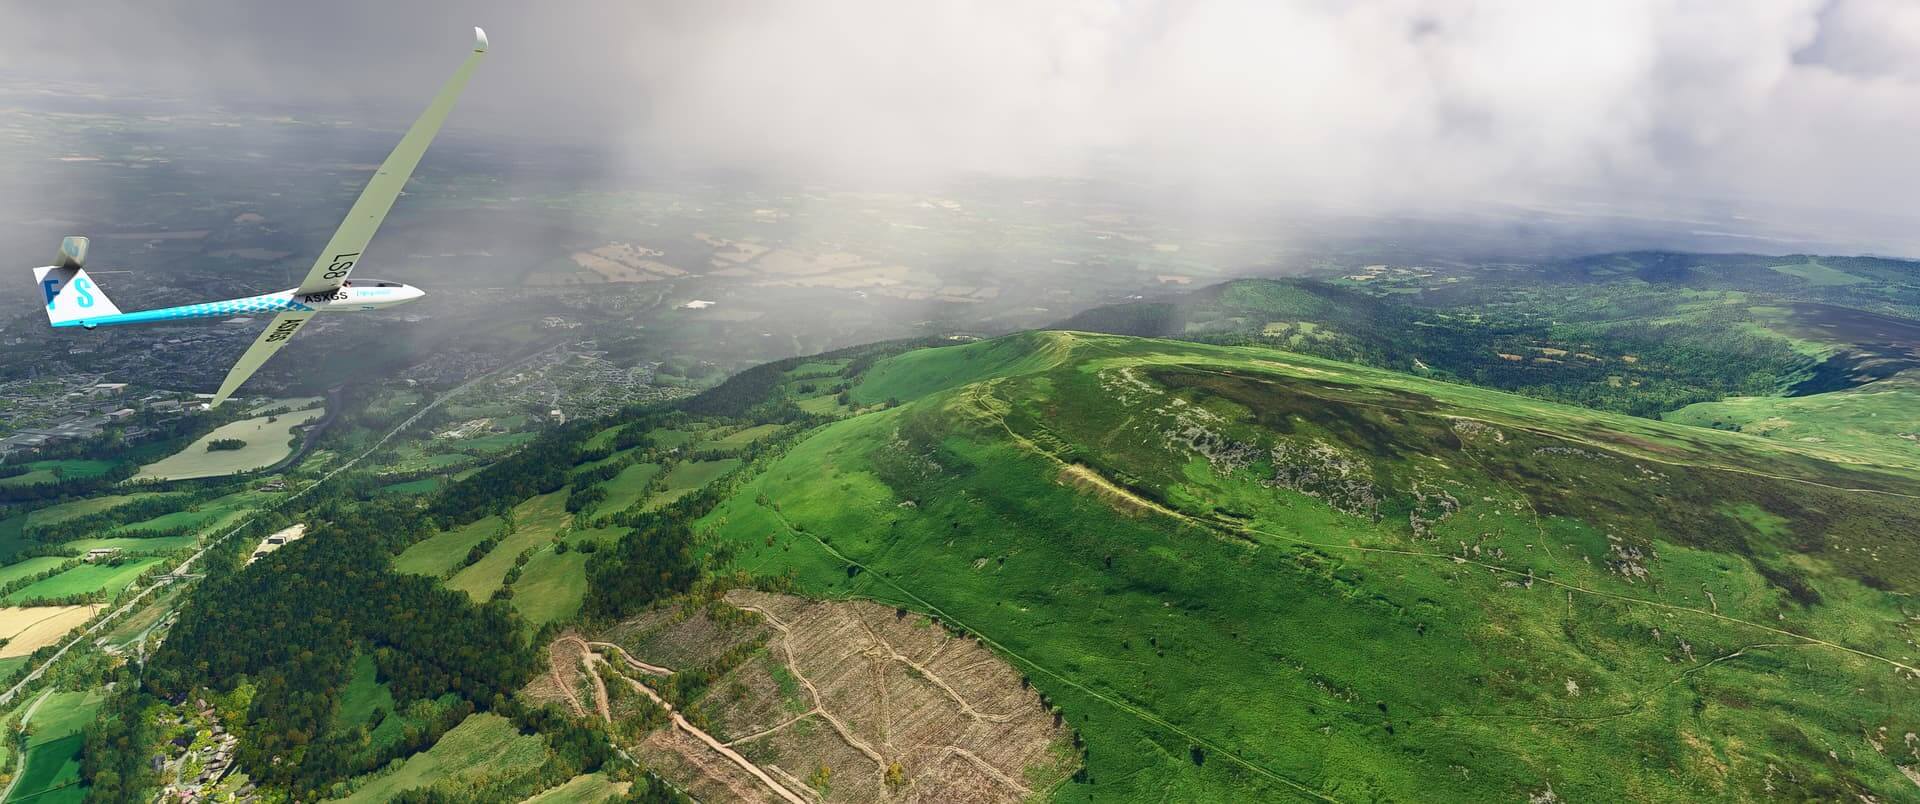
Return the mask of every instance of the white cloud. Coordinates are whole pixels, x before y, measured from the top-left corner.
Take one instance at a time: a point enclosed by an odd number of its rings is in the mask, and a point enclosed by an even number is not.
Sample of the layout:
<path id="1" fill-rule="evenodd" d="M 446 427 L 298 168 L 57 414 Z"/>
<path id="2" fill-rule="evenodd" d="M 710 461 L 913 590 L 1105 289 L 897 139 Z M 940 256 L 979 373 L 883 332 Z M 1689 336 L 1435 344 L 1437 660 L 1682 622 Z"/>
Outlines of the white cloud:
<path id="1" fill-rule="evenodd" d="M 214 97 L 324 102 L 416 101 L 457 58 L 462 23 L 487 24 L 497 45 L 462 123 L 531 136 L 558 135 L 606 144 L 635 164 L 669 161 L 851 178 L 930 177 L 973 171 L 1044 175 L 1126 167 L 1214 192 L 1422 208 L 1490 200 L 1744 198 L 1866 210 L 1899 205 L 1920 181 L 1920 163 L 1905 153 L 1920 118 L 1920 6 L 1897 0 L 1774 0 L 1767 2 L 1616 0 L 1295 0 L 785 0 L 578 4 L 353 2 L 303 10 L 126 3 L 8 5 L 0 14 L 0 69 L 127 83 L 150 82 Z"/>

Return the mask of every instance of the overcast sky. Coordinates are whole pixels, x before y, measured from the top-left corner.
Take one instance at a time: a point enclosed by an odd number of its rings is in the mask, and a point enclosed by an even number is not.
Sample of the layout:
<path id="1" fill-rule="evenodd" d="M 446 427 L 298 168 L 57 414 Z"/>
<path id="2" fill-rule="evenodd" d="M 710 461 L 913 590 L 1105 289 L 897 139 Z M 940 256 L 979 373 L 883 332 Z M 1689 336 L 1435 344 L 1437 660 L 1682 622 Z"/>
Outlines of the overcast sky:
<path id="1" fill-rule="evenodd" d="M 465 54 L 469 25 L 486 26 L 495 46 L 451 127 L 530 139 L 560 137 L 601 145 L 623 162 L 771 169 L 824 178 L 935 177 L 967 172 L 1056 175 L 1129 169 L 1233 196 L 1273 196 L 1398 210 L 1500 199 L 1542 204 L 1706 198 L 1904 213 L 1920 177 L 1920 3 L 1903 0 L 1700 0 L 1693 2 L 1502 0 L 700 0 L 696 2 L 166 2 L 108 0 L 0 4 L 0 71 L 234 104 L 261 101 L 348 112 L 421 105 Z"/>

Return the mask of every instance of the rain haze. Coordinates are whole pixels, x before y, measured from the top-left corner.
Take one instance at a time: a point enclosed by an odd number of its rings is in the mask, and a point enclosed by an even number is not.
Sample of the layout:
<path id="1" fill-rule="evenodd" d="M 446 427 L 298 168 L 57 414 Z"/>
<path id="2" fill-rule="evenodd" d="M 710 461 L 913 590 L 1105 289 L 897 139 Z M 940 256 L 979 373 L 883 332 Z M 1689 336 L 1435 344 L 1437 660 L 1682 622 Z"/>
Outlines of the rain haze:
<path id="1" fill-rule="evenodd" d="M 1878 250 L 1913 251 L 1902 203 L 1920 176 L 1903 153 L 1920 116 L 1920 8 L 1890 0 L 1670 3 L 1392 2 L 856 2 L 668 3 L 13 4 L 0 13 L 0 69 L 11 75 L 86 83 L 120 100 L 155 96 L 232 107 L 255 105 L 396 125 L 444 70 L 470 22 L 488 27 L 497 44 L 484 81 L 476 82 L 452 134 L 579 145 L 602 172 L 716 169 L 851 187 L 939 187 L 961 176 L 1093 176 L 1147 182 L 1198 211 L 1259 199 L 1302 203 L 1349 212 L 1443 214 L 1508 204 L 1577 216 L 1709 216 L 1696 230 L 1751 217 L 1751 235 L 1822 239 L 1828 224 Z"/>

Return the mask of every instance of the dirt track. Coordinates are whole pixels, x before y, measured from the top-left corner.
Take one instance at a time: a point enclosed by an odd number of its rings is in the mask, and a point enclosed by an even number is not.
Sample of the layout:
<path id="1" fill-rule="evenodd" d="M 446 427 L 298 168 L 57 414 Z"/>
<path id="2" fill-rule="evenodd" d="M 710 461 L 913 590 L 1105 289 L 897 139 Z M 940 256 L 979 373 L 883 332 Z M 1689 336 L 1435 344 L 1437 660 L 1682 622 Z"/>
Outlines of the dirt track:
<path id="1" fill-rule="evenodd" d="M 572 711 L 613 722 L 622 708 L 607 685 L 624 683 L 665 710 L 668 724 L 628 746 L 640 760 L 701 798 L 813 804 L 828 790 L 836 801 L 1016 802 L 1041 795 L 1071 774 L 1076 762 L 1063 749 L 1068 733 L 1012 667 L 974 640 L 955 636 L 925 619 L 869 602 L 829 602 L 735 589 L 717 609 L 656 609 L 598 637 L 567 633 L 551 643 L 549 671 L 526 690 L 535 699 L 562 702 Z M 653 687 L 675 671 L 646 660 L 656 653 L 673 656 L 676 667 L 709 668 L 722 655 L 734 656 L 683 713 Z M 727 607 L 758 615 L 744 619 Z"/>

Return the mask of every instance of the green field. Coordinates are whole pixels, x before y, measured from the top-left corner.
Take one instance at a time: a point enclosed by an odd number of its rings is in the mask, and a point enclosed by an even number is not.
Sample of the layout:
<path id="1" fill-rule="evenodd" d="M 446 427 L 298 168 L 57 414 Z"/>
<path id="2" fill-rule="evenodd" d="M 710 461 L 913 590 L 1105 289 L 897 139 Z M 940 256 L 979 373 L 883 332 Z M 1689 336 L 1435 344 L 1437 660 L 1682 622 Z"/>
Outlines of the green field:
<path id="1" fill-rule="evenodd" d="M 116 537 L 78 540 L 62 543 L 62 547 L 80 551 L 103 548 L 118 548 L 124 551 L 157 553 L 174 551 L 193 546 L 199 538 L 192 535 L 163 537 Z"/>
<path id="2" fill-rule="evenodd" d="M 517 432 L 515 433 L 500 433 L 466 439 L 453 443 L 463 450 L 483 455 L 489 455 L 501 453 L 523 445 L 534 437 L 533 433 Z"/>
<path id="3" fill-rule="evenodd" d="M 1805 263 L 1769 266 L 1771 270 L 1804 279 L 1816 287 L 1844 286 L 1865 283 L 1868 279 L 1835 269 L 1823 264 L 1817 259 L 1809 258 Z"/>
<path id="4" fill-rule="evenodd" d="M 504 777 L 531 771 L 545 761 L 548 753 L 542 738 L 531 735 L 520 735 L 511 721 L 494 714 L 474 714 L 448 732 L 428 750 L 407 759 L 399 768 L 370 778 L 342 802 L 385 802 L 402 791 L 444 783 L 454 789 L 490 778 Z"/>
<path id="5" fill-rule="evenodd" d="M 23 560 L 0 568 L 0 585 L 52 569 L 72 559 L 60 556 L 41 556 Z M 75 547 L 81 550 L 90 549 Z"/>
<path id="6" fill-rule="evenodd" d="M 1692 405 L 1662 416 L 1666 420 L 1699 426 L 1733 430 L 1777 440 L 1828 446 L 1852 456 L 1855 461 L 1920 469 L 1920 373 L 1909 372 L 1856 388 L 1801 397 L 1740 397 Z"/>
<path id="7" fill-rule="evenodd" d="M 380 492 L 386 494 L 423 494 L 430 493 L 445 484 L 443 478 L 431 476 L 410 481 L 390 484 L 380 488 Z"/>
<path id="8" fill-rule="evenodd" d="M 723 437 L 701 443 L 694 448 L 730 451 L 736 451 L 745 447 L 755 440 L 771 435 L 782 428 L 778 424 L 766 424 L 741 428 Z"/>
<path id="9" fill-rule="evenodd" d="M 114 465 L 113 461 L 88 459 L 61 459 L 29 462 L 30 472 L 0 479 L 0 486 L 27 485 L 93 477 L 103 474 Z"/>
<path id="10" fill-rule="evenodd" d="M 695 526 L 734 548 L 737 568 L 774 577 L 792 572 L 803 591 L 830 597 L 868 597 L 938 616 L 946 626 L 983 637 L 1057 704 L 1088 743 L 1087 780 L 1056 791 L 1061 800 L 1522 800 L 1551 788 L 1564 800 L 1750 798 L 1838 799 L 1855 790 L 1887 801 L 1912 794 L 1892 755 L 1858 750 L 1836 765 L 1824 746 L 1856 745 L 1860 731 L 1920 725 L 1902 605 L 1920 580 L 1919 501 L 1822 487 L 1916 489 L 1914 474 L 1836 462 L 1845 451 L 1666 424 L 1271 351 L 1045 332 L 906 354 L 878 364 L 854 395 L 912 403 L 834 424 L 796 446 Z M 1821 533 L 1825 548 L 1784 537 Z"/>
<path id="11" fill-rule="evenodd" d="M 625 793 L 631 784 L 623 782 L 614 782 L 601 773 L 578 775 L 564 784 L 543 792 L 527 800 L 524 804 L 598 804 L 616 799 Z"/>
<path id="12" fill-rule="evenodd" d="M 675 429 L 658 429 L 647 432 L 648 438 L 652 440 L 657 447 L 668 449 L 684 446 L 693 441 L 698 434 L 689 430 Z"/>
<path id="13" fill-rule="evenodd" d="M 55 524 L 73 518 L 102 512 L 121 505 L 158 496 L 159 493 L 143 493 L 106 495 L 61 503 L 31 512 L 28 516 L 28 524 L 39 525 Z"/>
<path id="14" fill-rule="evenodd" d="M 101 638 L 116 648 L 124 649 L 173 611 L 184 586 L 176 584 L 164 588 L 147 599 L 151 601 L 130 615 L 117 619 Z"/>
<path id="15" fill-rule="evenodd" d="M 605 458 L 577 464 L 572 471 L 576 474 L 593 470 L 605 465 L 618 461 L 622 461 L 638 450 L 628 449 L 612 453 Z"/>
<path id="16" fill-rule="evenodd" d="M 546 623 L 571 617 L 579 611 L 587 586 L 585 567 L 588 554 L 573 550 L 562 554 L 547 546 L 535 554 L 523 568 L 522 574 L 513 587 L 513 605 L 531 625 L 537 627 Z"/>
<path id="17" fill-rule="evenodd" d="M 846 407 L 839 403 L 835 394 L 823 394 L 823 395 L 802 399 L 797 402 L 798 406 L 804 411 L 815 414 L 833 414 L 847 412 Z"/>
<path id="18" fill-rule="evenodd" d="M 173 480 L 220 476 L 255 470 L 270 466 L 287 457 L 294 448 L 293 428 L 319 418 L 325 413 L 323 409 L 315 408 L 274 417 L 256 417 L 223 425 L 185 447 L 179 452 L 141 468 L 135 479 Z M 239 450 L 210 451 L 206 448 L 209 442 L 221 439 L 240 439 L 247 445 Z"/>
<path id="19" fill-rule="evenodd" d="M 183 529 L 202 530 L 231 513 L 230 509 L 204 507 L 196 510 L 174 512 L 120 526 L 113 531 L 118 534 L 131 534 L 143 532 L 162 532 Z"/>
<path id="20" fill-rule="evenodd" d="M 620 474 L 602 483 L 601 487 L 606 489 L 607 497 L 594 510 L 603 513 L 615 513 L 626 509 L 643 498 L 647 493 L 647 485 L 662 468 L 657 464 L 640 463 L 631 465 L 622 470 Z"/>
<path id="21" fill-rule="evenodd" d="M 453 530 L 440 532 L 411 545 L 394 559 L 393 566 L 397 572 L 433 576 L 438 576 L 460 564 L 474 546 L 498 533 L 503 521 L 498 517 L 486 517 Z"/>
<path id="22" fill-rule="evenodd" d="M 349 730 L 369 722 L 377 711 L 393 712 L 396 704 L 390 690 L 378 681 L 374 660 L 370 654 L 362 653 L 356 656 L 347 686 L 342 689 L 333 728 Z"/>
<path id="23" fill-rule="evenodd" d="M 622 430 L 624 426 L 615 426 L 606 428 L 597 432 L 587 440 L 584 446 L 588 449 L 599 449 L 609 446 Z"/>
<path id="24" fill-rule="evenodd" d="M 481 560 L 459 571 L 447 583 L 448 587 L 466 593 L 477 602 L 484 602 L 502 585 L 505 576 L 521 552 L 529 548 L 545 548 L 570 516 L 563 510 L 567 493 L 563 490 L 528 500 L 514 509 L 516 529 L 504 538 Z"/>
<path id="25" fill-rule="evenodd" d="M 669 471 L 665 479 L 667 488 L 647 501 L 646 508 L 652 510 L 665 506 L 685 495 L 701 488 L 740 465 L 740 460 L 730 458 L 710 461 L 677 462 Z"/>
<path id="26" fill-rule="evenodd" d="M 80 786 L 80 755 L 83 742 L 82 730 L 98 710 L 103 702 L 103 692 L 96 690 L 80 692 L 55 692 L 39 706 L 30 722 L 33 732 L 27 743 L 26 764 L 8 802 L 80 802 L 84 795 L 84 788 Z"/>
<path id="27" fill-rule="evenodd" d="M 85 564 L 26 586 L 0 599 L 0 605 L 14 605 L 28 600 L 61 598 L 78 594 L 100 593 L 109 598 L 131 583 L 144 571 L 161 562 L 161 558 L 143 558 L 129 560 L 119 566 L 111 566 L 104 564 Z"/>

